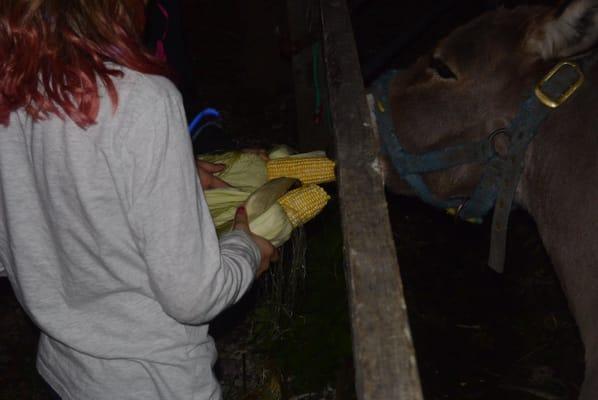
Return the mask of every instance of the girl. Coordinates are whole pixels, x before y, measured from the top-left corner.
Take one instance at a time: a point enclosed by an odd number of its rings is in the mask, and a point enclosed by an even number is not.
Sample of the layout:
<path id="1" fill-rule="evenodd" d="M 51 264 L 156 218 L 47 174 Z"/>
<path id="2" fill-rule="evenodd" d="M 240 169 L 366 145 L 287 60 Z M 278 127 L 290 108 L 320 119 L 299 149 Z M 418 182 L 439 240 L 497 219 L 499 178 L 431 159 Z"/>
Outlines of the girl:
<path id="1" fill-rule="evenodd" d="M 239 209 L 235 229 L 218 242 L 196 172 L 179 94 L 169 80 L 159 76 L 163 68 L 142 50 L 137 36 L 143 24 L 143 0 L 0 0 L 0 269 L 5 269 L 20 303 L 41 330 L 37 364 L 39 372 L 63 400 L 164 399 L 220 399 L 220 391 L 211 369 L 217 353 L 207 333 L 209 321 L 225 308 L 237 301 L 276 255 L 274 248 L 265 240 L 250 234 L 244 209 Z"/>

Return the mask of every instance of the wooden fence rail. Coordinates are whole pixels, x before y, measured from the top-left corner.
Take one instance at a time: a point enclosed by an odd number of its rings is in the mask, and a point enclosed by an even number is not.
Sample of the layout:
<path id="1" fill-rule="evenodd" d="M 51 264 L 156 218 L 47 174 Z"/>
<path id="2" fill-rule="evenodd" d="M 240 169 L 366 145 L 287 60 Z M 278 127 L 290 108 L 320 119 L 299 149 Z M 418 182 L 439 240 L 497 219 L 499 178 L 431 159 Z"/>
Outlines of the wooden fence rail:
<path id="1" fill-rule="evenodd" d="M 357 397 L 361 400 L 421 400 L 422 396 L 414 349 L 411 337 L 395 246 L 390 226 L 379 160 L 379 144 L 366 99 L 348 8 L 345 0 L 321 0 L 321 14 L 323 38 L 323 52 L 338 168 L 338 182 L 348 286 L 351 313 Z"/>

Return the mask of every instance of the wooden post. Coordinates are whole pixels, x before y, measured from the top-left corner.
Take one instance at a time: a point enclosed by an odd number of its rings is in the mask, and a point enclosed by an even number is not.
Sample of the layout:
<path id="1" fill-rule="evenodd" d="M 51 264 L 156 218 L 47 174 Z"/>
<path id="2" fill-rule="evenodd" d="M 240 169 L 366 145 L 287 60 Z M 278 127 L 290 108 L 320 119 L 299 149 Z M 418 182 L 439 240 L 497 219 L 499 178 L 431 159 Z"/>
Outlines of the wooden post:
<path id="1" fill-rule="evenodd" d="M 395 246 L 390 226 L 379 157 L 379 145 L 366 100 L 350 18 L 345 0 L 321 0 L 324 49 L 324 61 L 327 71 L 328 90 L 336 148 L 339 192 L 351 313 L 357 396 L 361 400 L 422 400 L 422 396 L 414 349 L 411 337 Z"/>

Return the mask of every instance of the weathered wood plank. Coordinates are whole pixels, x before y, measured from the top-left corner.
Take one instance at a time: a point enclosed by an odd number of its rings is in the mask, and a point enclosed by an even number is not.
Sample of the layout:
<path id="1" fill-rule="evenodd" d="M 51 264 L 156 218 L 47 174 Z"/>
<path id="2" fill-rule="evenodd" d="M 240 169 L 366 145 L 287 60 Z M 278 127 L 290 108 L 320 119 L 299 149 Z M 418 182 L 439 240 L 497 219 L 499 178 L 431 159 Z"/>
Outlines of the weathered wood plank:
<path id="1" fill-rule="evenodd" d="M 400 274 L 389 219 L 378 156 L 379 142 L 373 127 L 365 95 L 348 9 L 345 0 L 322 0 L 321 5 L 323 29 L 324 55 L 327 72 L 330 105 L 335 136 L 339 191 L 351 312 L 357 395 L 360 400 L 388 400 L 392 399 L 409 400 L 421 400 L 422 396 L 414 350 L 410 333 Z"/>

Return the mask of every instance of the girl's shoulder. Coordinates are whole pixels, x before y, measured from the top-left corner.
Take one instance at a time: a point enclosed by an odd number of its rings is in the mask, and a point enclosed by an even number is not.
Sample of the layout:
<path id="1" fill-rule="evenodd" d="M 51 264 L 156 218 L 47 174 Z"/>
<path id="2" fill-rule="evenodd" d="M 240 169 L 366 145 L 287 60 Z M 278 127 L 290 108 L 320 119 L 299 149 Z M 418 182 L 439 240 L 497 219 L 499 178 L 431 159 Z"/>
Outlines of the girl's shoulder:
<path id="1" fill-rule="evenodd" d="M 115 83 L 119 97 L 130 94 L 148 101 L 156 99 L 162 99 L 172 97 L 179 98 L 180 94 L 177 88 L 168 78 L 158 75 L 145 74 L 125 67 L 118 67 L 123 73 L 122 77 L 115 79 Z"/>

